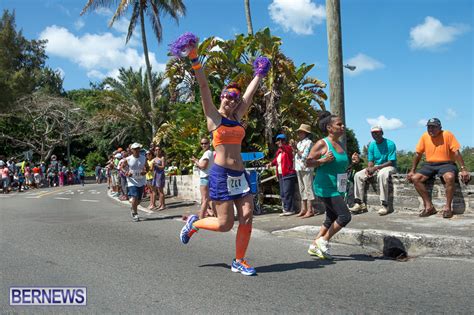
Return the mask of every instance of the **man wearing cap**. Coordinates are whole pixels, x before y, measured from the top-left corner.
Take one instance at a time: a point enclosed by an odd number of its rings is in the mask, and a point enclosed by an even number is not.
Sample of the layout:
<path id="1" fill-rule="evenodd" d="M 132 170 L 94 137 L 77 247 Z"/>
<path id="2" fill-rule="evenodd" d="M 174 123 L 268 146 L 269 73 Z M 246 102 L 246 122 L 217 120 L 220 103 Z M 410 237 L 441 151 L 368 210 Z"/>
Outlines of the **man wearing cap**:
<path id="1" fill-rule="evenodd" d="M 389 179 L 392 174 L 397 172 L 396 165 L 397 167 L 396 146 L 394 142 L 383 137 L 383 130 L 381 126 L 373 126 L 371 129 L 371 135 L 374 140 L 369 144 L 368 151 L 368 167 L 356 173 L 354 177 L 354 193 L 355 203 L 353 207 L 349 208 L 350 211 L 356 213 L 368 210 L 367 207 L 363 200 L 365 187 L 365 183 L 368 179 L 377 178 L 378 188 L 379 186 L 381 207 L 378 211 L 378 215 L 385 215 L 389 213 L 388 204 L 388 188 Z"/>
<path id="2" fill-rule="evenodd" d="M 296 176 L 296 172 L 293 165 L 293 150 L 287 143 L 287 137 L 283 133 L 276 136 L 276 143 L 278 147 L 275 157 L 267 166 L 269 167 L 276 166 L 276 173 L 279 181 L 280 189 L 280 194 L 283 204 L 283 212 L 279 215 L 283 216 L 287 216 L 295 214 L 293 201 L 293 197 L 295 186 Z"/>
<path id="3" fill-rule="evenodd" d="M 305 163 L 313 144 L 310 138 L 311 128 L 308 124 L 301 124 L 299 128 L 297 129 L 298 143 L 290 140 L 290 144 L 293 148 L 295 159 L 295 168 L 297 176 L 299 190 L 301 198 L 301 210 L 298 216 L 304 218 L 312 217 L 314 214 L 312 207 L 312 202 L 314 199 L 314 194 L 312 186 L 314 169 L 313 167 L 307 167 Z"/>
<path id="4" fill-rule="evenodd" d="M 137 208 L 142 198 L 146 181 L 145 175 L 148 171 L 148 164 L 144 155 L 140 154 L 141 144 L 137 143 L 133 143 L 130 148 L 132 152 L 132 155 L 128 156 L 125 161 L 124 169 L 128 169 L 127 176 L 127 185 L 128 195 L 131 199 L 132 206 L 131 210 L 131 214 L 133 221 L 138 222 L 139 220 Z"/>
<path id="5" fill-rule="evenodd" d="M 423 133 L 416 147 L 416 154 L 413 160 L 412 168 L 407 175 L 407 179 L 414 184 L 415 188 L 423 200 L 424 208 L 418 216 L 425 217 L 435 214 L 437 212 L 433 205 L 424 183 L 428 179 L 438 175 L 443 177 L 446 187 L 446 204 L 443 213 L 443 218 L 451 218 L 453 215 L 452 206 L 452 202 L 454 194 L 454 183 L 458 170 L 455 161 L 459 163 L 461 171 L 460 174 L 460 179 L 466 183 L 470 181 L 470 175 L 465 165 L 462 157 L 459 151 L 460 145 L 456 138 L 450 131 L 442 130 L 441 121 L 437 118 L 430 118 L 427 123 L 427 132 Z M 426 161 L 420 169 L 416 171 L 417 166 L 424 152 Z"/>

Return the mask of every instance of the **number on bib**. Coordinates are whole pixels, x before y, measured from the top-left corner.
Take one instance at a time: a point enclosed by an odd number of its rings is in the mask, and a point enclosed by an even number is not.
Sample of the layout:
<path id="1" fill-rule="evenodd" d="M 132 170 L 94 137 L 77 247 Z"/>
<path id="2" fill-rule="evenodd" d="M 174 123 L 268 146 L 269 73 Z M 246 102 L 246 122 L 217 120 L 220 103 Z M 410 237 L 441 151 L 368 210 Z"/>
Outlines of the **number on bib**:
<path id="1" fill-rule="evenodd" d="M 337 174 L 337 186 L 338 192 L 342 193 L 346 192 L 347 186 L 348 177 L 346 173 L 342 174 Z"/>
<path id="2" fill-rule="evenodd" d="M 235 176 L 228 176 L 227 179 L 227 186 L 228 194 L 231 196 L 245 193 L 249 191 L 250 189 L 246 177 L 245 179 L 245 174 L 242 174 L 242 175 L 234 177 Z"/>

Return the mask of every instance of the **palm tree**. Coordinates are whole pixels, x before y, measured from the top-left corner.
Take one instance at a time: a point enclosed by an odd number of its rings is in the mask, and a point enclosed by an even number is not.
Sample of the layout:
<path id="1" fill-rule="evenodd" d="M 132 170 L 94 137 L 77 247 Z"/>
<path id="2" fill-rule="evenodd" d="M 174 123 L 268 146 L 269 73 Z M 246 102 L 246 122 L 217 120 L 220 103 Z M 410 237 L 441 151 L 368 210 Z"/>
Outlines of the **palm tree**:
<path id="1" fill-rule="evenodd" d="M 245 11 L 246 15 L 247 25 L 248 31 L 248 35 L 253 35 L 253 29 L 251 17 L 250 5 L 249 1 L 251 0 L 244 0 Z"/>
<path id="2" fill-rule="evenodd" d="M 144 76 L 141 68 L 136 71 L 131 68 L 125 69 L 120 67 L 117 79 L 109 77 L 103 81 L 103 86 L 107 86 L 107 88 L 98 100 L 104 107 L 95 114 L 95 125 L 100 126 L 108 124 L 117 126 L 115 133 L 116 139 L 111 140 L 124 143 L 125 139 L 133 142 L 138 140 L 149 144 L 153 137 L 150 132 L 152 129 L 152 116 L 149 99 L 148 90 L 148 81 Z M 162 94 L 165 77 L 161 74 L 152 73 L 152 89 L 156 92 Z M 167 117 L 160 117 L 164 120 Z M 163 99 L 168 98 L 164 95 Z"/>
<path id="3" fill-rule="evenodd" d="M 149 93 L 149 100 L 152 111 L 151 119 L 152 129 L 152 137 L 155 135 L 156 129 L 154 116 L 156 99 L 152 83 L 152 70 L 149 58 L 148 47 L 146 38 L 144 14 L 147 13 L 150 19 L 154 32 L 159 44 L 162 40 L 162 26 L 160 18 L 160 14 L 169 14 L 177 23 L 180 16 L 184 16 L 186 12 L 186 8 L 182 0 L 94 0 L 88 0 L 80 15 L 89 10 L 94 10 L 99 7 L 109 7 L 118 2 L 119 3 L 115 12 L 109 23 L 110 28 L 117 19 L 124 15 L 129 6 L 132 6 L 132 14 L 126 39 L 126 44 L 130 40 L 138 20 L 140 20 L 142 43 L 144 52 Z"/>
<path id="4" fill-rule="evenodd" d="M 245 120 L 248 124 L 246 141 L 249 145 L 246 149 L 264 150 L 272 145 L 275 132 L 283 128 L 292 133 L 301 122 L 316 122 L 317 112 L 315 102 L 324 110 L 327 97 L 323 90 L 327 85 L 316 78 L 307 75 L 314 65 L 303 64 L 299 66 L 295 66 L 294 62 L 283 53 L 281 47 L 281 39 L 271 34 L 267 27 L 253 35 L 245 36 L 239 33 L 234 40 L 222 41 L 212 37 L 204 40 L 199 44 L 198 49 L 201 60 L 209 80 L 209 84 L 215 104 L 219 104 L 219 97 L 222 86 L 230 81 L 236 82 L 245 87 L 253 77 L 251 64 L 254 56 L 263 55 L 269 57 L 273 66 L 259 89 L 255 94 L 253 103 Z M 171 102 L 199 103 L 199 97 L 194 78 L 188 70 L 191 66 L 188 59 L 170 59 L 167 65 L 166 75 L 170 83 Z"/>

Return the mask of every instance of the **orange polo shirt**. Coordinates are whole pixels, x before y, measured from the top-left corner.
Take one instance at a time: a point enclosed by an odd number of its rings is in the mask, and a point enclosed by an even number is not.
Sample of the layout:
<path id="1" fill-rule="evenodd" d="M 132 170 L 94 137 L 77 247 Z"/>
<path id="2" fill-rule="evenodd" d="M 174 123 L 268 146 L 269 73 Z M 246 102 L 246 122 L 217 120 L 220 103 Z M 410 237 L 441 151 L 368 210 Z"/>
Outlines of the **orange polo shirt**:
<path id="1" fill-rule="evenodd" d="M 454 157 L 454 153 L 460 149 L 460 145 L 456 138 L 450 131 L 442 130 L 440 134 L 436 137 L 432 137 L 426 132 L 422 135 L 416 147 L 416 152 L 421 154 L 425 152 L 426 162 L 431 163 L 446 162 L 455 161 Z"/>

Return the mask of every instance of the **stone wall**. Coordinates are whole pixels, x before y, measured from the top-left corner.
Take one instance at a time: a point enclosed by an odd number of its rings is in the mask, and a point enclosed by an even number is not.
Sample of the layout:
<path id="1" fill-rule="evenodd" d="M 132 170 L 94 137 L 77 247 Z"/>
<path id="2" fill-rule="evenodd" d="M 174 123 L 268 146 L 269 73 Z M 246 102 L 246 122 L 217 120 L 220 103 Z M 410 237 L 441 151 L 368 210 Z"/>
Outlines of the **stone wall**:
<path id="1" fill-rule="evenodd" d="M 391 179 L 389 203 L 395 211 L 412 212 L 417 212 L 423 208 L 423 203 L 421 198 L 416 191 L 412 183 L 408 182 L 405 174 L 394 174 Z M 468 185 L 457 183 L 455 185 L 455 193 L 453 203 L 453 210 L 455 214 L 474 214 L 474 184 L 472 180 Z M 435 180 L 430 180 L 426 183 L 428 190 L 431 194 L 434 206 L 438 210 L 443 210 L 446 200 L 445 189 L 444 185 L 440 179 L 436 178 Z M 378 185 L 375 183 L 367 183 L 366 198 L 369 210 L 377 210 L 380 206 L 380 202 L 378 192 Z"/>
<path id="2" fill-rule="evenodd" d="M 394 174 L 391 179 L 389 203 L 394 211 L 401 212 L 411 212 L 416 213 L 423 208 L 422 200 L 416 191 L 413 185 L 406 180 L 406 175 L 398 174 Z M 167 177 L 167 195 L 179 196 L 182 199 L 200 202 L 199 181 L 199 177 L 196 173 L 195 175 L 180 175 Z M 474 214 L 474 184 L 472 180 L 468 185 L 456 183 L 455 194 L 453 204 L 453 209 L 455 214 Z M 445 202 L 445 189 L 443 184 L 439 178 L 426 182 L 432 196 L 435 207 L 439 210 L 443 209 Z M 377 183 L 367 183 L 366 196 L 367 203 L 370 211 L 375 211 L 379 209 L 380 205 Z M 296 203 L 299 207 L 299 196 L 295 196 Z"/>
<path id="3" fill-rule="evenodd" d="M 197 174 L 193 175 L 175 175 L 166 177 L 166 189 L 165 194 L 173 196 L 177 196 L 182 199 L 187 200 L 198 202 L 200 203 L 199 178 Z"/>

